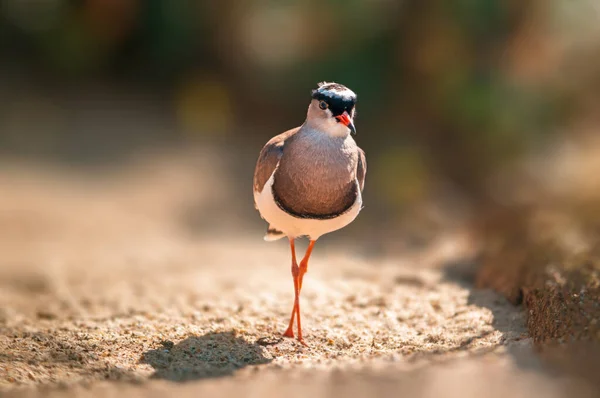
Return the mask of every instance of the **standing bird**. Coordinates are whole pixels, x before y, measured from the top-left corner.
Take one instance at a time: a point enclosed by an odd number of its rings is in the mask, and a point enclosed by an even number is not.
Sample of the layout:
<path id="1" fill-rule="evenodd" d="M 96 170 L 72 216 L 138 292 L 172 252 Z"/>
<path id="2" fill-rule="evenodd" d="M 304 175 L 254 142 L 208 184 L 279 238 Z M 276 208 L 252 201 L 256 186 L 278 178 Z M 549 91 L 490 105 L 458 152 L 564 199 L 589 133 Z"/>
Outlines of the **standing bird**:
<path id="1" fill-rule="evenodd" d="M 264 240 L 273 241 L 287 236 L 290 241 L 295 299 L 290 321 L 284 336 L 294 338 L 293 325 L 296 317 L 297 323 L 298 340 L 304 344 L 301 327 L 299 298 L 304 275 L 307 271 L 309 258 L 317 239 L 327 233 L 343 228 L 356 218 L 362 207 L 362 199 L 366 170 L 365 152 L 359 148 L 349 133 L 356 134 L 353 120 L 356 114 L 356 94 L 342 84 L 322 82 L 313 91 L 305 122 L 300 126 L 273 137 L 262 149 L 255 169 L 253 186 L 255 207 L 269 224 Z M 305 255 L 298 266 L 295 250 L 295 239 L 306 235 L 310 241 Z"/>

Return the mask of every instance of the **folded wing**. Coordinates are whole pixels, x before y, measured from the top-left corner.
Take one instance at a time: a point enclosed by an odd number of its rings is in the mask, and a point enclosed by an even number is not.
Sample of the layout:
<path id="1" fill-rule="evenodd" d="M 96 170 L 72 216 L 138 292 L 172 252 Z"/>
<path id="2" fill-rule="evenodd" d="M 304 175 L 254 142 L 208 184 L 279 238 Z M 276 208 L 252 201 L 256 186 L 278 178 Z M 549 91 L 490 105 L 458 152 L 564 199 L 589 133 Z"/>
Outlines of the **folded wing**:
<path id="1" fill-rule="evenodd" d="M 367 168 L 366 158 L 365 153 L 362 149 L 358 148 L 358 159 L 356 173 L 357 178 L 361 192 L 363 191 L 364 187 L 365 180 Z"/>

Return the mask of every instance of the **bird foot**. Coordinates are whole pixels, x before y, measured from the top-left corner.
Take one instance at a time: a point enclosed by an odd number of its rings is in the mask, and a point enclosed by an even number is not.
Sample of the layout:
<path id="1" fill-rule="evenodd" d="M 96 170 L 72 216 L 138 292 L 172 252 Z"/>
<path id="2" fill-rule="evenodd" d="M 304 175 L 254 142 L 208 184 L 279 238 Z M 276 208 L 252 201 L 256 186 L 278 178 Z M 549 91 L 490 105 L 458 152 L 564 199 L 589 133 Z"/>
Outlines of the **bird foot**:
<path id="1" fill-rule="evenodd" d="M 283 336 L 289 338 L 293 338 L 295 337 L 294 333 L 291 328 L 288 328 L 283 334 Z M 308 345 L 302 337 L 300 337 L 296 339 L 300 344 L 308 348 L 309 347 Z"/>
<path id="2" fill-rule="evenodd" d="M 295 337 L 292 328 L 288 328 L 283 334 L 284 337 L 293 338 Z"/>

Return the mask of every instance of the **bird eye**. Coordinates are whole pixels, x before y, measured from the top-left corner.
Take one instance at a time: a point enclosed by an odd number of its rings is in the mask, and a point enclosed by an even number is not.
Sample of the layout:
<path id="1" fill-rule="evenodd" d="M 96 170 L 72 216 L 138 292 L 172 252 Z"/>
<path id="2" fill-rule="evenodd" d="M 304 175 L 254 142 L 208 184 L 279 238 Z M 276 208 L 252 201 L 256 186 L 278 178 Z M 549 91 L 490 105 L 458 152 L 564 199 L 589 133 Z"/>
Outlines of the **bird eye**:
<path id="1" fill-rule="evenodd" d="M 328 108 L 328 106 L 327 102 L 323 101 L 320 101 L 319 104 L 320 109 L 324 110 Z"/>

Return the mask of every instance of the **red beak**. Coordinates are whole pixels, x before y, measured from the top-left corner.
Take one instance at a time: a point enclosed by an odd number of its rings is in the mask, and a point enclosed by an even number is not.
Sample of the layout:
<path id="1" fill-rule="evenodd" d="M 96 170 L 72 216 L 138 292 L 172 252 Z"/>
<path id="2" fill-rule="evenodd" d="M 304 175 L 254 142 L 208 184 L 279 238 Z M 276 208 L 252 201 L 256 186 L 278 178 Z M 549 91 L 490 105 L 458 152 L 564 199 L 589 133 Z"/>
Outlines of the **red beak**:
<path id="1" fill-rule="evenodd" d="M 343 114 L 336 116 L 336 118 L 338 121 L 346 126 L 351 130 L 352 134 L 356 134 L 356 130 L 349 115 L 347 111 L 344 111 Z"/>

